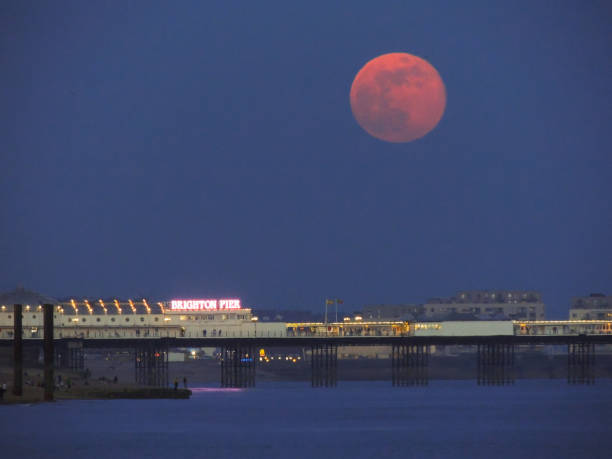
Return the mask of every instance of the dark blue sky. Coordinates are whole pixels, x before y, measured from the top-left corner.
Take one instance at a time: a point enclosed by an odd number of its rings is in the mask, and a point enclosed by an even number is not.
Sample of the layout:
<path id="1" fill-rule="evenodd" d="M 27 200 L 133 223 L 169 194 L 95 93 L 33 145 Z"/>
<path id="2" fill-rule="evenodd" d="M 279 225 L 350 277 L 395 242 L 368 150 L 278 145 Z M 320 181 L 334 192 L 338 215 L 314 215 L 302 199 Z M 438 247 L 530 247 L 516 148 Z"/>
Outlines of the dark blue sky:
<path id="1" fill-rule="evenodd" d="M 326 295 L 344 298 L 347 311 L 367 303 L 420 302 L 431 296 L 448 296 L 460 289 L 537 289 L 543 293 L 550 317 L 566 317 L 570 297 L 597 291 L 612 293 L 612 144 L 609 124 L 612 120 L 612 14 L 607 1 L 443 2 L 243 2 L 228 7 L 228 2 L 53 2 L 5 1 L 0 4 L 0 210 L 0 290 L 11 289 L 18 283 L 54 296 L 239 296 L 249 306 L 320 309 Z M 437 68 L 447 87 L 447 109 L 439 127 L 422 139 L 408 144 L 386 144 L 367 135 L 352 118 L 348 95 L 353 76 L 370 58 L 396 50 L 423 56 Z"/>

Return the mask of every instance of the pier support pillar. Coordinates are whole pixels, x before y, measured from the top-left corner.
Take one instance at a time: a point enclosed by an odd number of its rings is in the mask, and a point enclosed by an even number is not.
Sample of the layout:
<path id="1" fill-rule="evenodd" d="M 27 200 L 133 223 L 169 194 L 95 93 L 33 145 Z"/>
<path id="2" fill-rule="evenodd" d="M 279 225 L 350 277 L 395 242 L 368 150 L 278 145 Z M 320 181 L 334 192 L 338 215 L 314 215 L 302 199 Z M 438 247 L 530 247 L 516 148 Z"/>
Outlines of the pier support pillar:
<path id="1" fill-rule="evenodd" d="M 568 384 L 595 384 L 595 379 L 594 367 L 595 361 L 595 347 L 593 343 L 580 342 L 568 344 Z"/>
<path id="2" fill-rule="evenodd" d="M 336 387 L 337 383 L 337 344 L 327 343 L 320 344 L 313 344 L 311 348 L 312 387 Z"/>
<path id="3" fill-rule="evenodd" d="M 169 383 L 168 362 L 168 345 L 160 340 L 151 340 L 143 343 L 135 349 L 135 377 L 136 383 L 149 386 L 164 387 L 168 387 Z"/>
<path id="4" fill-rule="evenodd" d="M 44 401 L 53 401 L 54 397 L 54 305 L 50 304 L 43 304 L 44 318 Z"/>
<path id="5" fill-rule="evenodd" d="M 428 385 L 429 380 L 428 375 L 429 359 L 430 349 L 428 345 L 399 343 L 392 345 L 392 356 L 391 360 L 392 366 L 392 386 L 398 386 Z"/>
<path id="6" fill-rule="evenodd" d="M 13 307 L 14 327 L 13 342 L 13 394 L 16 396 L 22 396 L 23 392 L 23 342 L 22 311 L 22 304 L 14 304 Z"/>
<path id="7" fill-rule="evenodd" d="M 255 387 L 256 360 L 255 349 L 250 345 L 239 344 L 233 345 L 227 345 L 222 347 L 221 354 L 221 387 L 232 387 L 236 388 L 245 387 Z"/>
<path id="8" fill-rule="evenodd" d="M 477 380 L 478 385 L 505 385 L 514 384 L 515 380 L 514 363 L 514 353 L 515 349 L 514 344 L 502 343 L 483 343 L 477 345 L 477 365 L 478 369 Z"/>
<path id="9" fill-rule="evenodd" d="M 71 340 L 57 345 L 55 347 L 55 362 L 56 368 L 62 368 L 77 371 L 84 369 L 84 358 L 83 345 L 82 341 L 75 341 Z"/>

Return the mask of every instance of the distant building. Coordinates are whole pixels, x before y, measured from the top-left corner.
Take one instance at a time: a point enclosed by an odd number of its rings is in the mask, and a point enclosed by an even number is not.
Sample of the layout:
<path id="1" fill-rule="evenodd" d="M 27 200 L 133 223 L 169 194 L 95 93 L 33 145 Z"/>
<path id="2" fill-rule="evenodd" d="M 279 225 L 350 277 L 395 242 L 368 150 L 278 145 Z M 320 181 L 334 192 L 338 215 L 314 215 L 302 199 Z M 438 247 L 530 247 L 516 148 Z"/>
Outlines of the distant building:
<path id="1" fill-rule="evenodd" d="M 364 306 L 361 313 L 364 320 L 404 320 L 408 321 L 447 320 L 509 320 L 543 320 L 545 316 L 545 307 L 539 292 L 532 291 L 497 290 L 493 291 L 480 290 L 476 291 L 460 291 L 454 297 L 432 298 L 422 305 L 408 304 L 391 304 L 369 305 Z"/>
<path id="2" fill-rule="evenodd" d="M 419 318 L 423 313 L 423 305 L 407 304 L 380 304 L 378 305 L 368 305 L 364 306 L 360 314 L 364 321 L 411 321 Z"/>
<path id="3" fill-rule="evenodd" d="M 305 310 L 289 310 L 254 308 L 253 313 L 258 317 L 259 321 L 267 322 L 270 321 L 299 322 L 323 322 L 323 316 L 320 312 L 316 312 Z M 330 313 L 330 318 L 332 317 L 333 313 Z"/>
<path id="4" fill-rule="evenodd" d="M 601 320 L 612 319 L 612 296 L 607 296 L 601 293 L 593 293 L 586 297 L 576 297 L 572 298 L 570 312 L 569 316 L 570 320 Z"/>
<path id="5" fill-rule="evenodd" d="M 540 293 L 535 291 L 499 290 L 490 291 L 486 290 L 479 290 L 475 291 L 460 291 L 455 296 L 446 298 L 431 298 L 423 305 L 425 309 L 424 316 L 436 320 L 444 319 L 449 320 L 464 320 L 470 315 L 476 320 L 506 319 L 519 320 L 543 320 L 545 316 L 545 307 Z"/>

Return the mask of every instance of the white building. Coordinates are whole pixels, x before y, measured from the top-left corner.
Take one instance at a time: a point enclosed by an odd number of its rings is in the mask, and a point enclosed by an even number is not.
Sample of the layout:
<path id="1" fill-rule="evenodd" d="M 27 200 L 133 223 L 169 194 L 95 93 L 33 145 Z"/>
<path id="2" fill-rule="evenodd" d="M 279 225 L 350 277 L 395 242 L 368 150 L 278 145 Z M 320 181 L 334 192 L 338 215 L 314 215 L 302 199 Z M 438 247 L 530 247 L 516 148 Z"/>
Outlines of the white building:
<path id="1" fill-rule="evenodd" d="M 106 339 L 175 337 L 180 338 L 255 337 L 286 337 L 286 324 L 278 322 L 259 323 L 253 315 L 250 308 L 243 308 L 239 299 L 172 300 L 165 302 L 151 302 L 145 299 L 135 300 L 92 300 L 84 299 L 59 302 L 22 289 L 0 295 L 0 339 L 12 339 L 14 320 L 13 304 L 22 304 L 23 339 L 43 339 L 43 311 L 41 298 L 45 303 L 54 305 L 54 337 L 59 338 L 102 338 Z"/>

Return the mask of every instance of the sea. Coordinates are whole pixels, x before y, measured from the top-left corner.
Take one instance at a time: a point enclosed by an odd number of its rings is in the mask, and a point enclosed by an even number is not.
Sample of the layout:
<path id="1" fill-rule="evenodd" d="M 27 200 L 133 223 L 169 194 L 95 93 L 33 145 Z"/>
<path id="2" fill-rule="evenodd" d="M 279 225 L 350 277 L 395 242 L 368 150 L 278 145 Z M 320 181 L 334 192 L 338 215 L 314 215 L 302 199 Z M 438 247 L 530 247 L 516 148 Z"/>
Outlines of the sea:
<path id="1" fill-rule="evenodd" d="M 193 395 L 189 400 L 105 400 L 61 401 L 44 404 L 0 406 L 0 458 L 25 458 L 316 458 L 612 458 L 612 380 L 597 380 L 594 385 L 571 385 L 563 380 L 519 380 L 508 386 L 478 386 L 474 380 L 456 381 L 430 381 L 427 386 L 392 387 L 390 382 L 339 382 L 336 388 L 313 388 L 305 382 L 262 383 L 247 389 L 224 389 L 209 386 L 192 387 Z"/>

